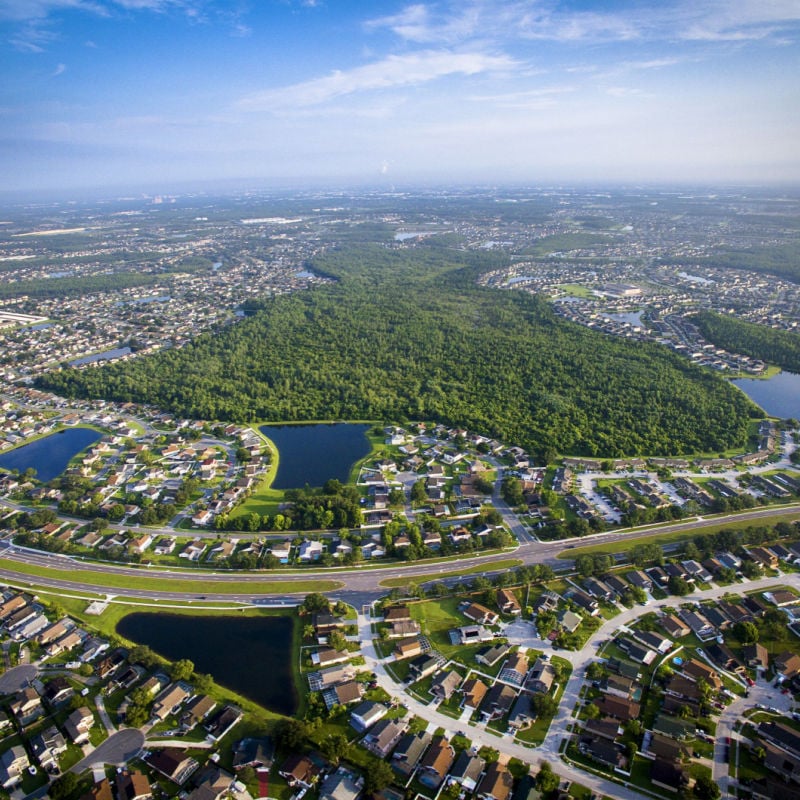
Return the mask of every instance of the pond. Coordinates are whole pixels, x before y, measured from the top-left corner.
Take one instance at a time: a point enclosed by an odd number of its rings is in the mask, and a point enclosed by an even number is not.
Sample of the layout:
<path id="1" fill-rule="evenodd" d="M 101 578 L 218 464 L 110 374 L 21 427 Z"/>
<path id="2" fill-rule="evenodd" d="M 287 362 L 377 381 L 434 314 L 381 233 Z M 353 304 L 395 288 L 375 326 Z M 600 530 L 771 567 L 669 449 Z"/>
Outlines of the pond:
<path id="1" fill-rule="evenodd" d="M 120 358 L 131 354 L 133 350 L 129 347 L 123 347 L 110 350 L 75 359 L 68 363 L 72 366 L 77 366 Z"/>
<path id="2" fill-rule="evenodd" d="M 91 429 L 78 427 L 63 430 L 0 455 L 0 468 L 23 472 L 29 468 L 35 469 L 37 478 L 43 482 L 48 482 L 62 473 L 74 456 L 101 438 L 103 434 Z"/>
<path id="3" fill-rule="evenodd" d="M 644 327 L 641 318 L 641 311 L 635 311 L 637 312 L 617 313 L 604 313 L 603 316 L 609 319 L 622 323 L 627 323 L 635 327 Z"/>
<path id="4" fill-rule="evenodd" d="M 731 382 L 738 387 L 771 416 L 782 418 L 790 418 L 800 419 L 800 375 L 789 372 L 782 372 L 768 379 L 736 379 Z"/>
<path id="5" fill-rule="evenodd" d="M 125 617 L 115 626 L 118 634 L 138 644 L 145 645 L 171 662 L 187 658 L 195 664 L 195 672 L 212 675 L 217 683 L 241 695 L 268 710 L 288 716 L 295 715 L 298 705 L 298 697 L 291 670 L 292 620 L 289 616 L 235 616 L 227 615 L 195 616 L 176 614 L 136 612 Z"/>
<path id="6" fill-rule="evenodd" d="M 366 435 L 369 425 L 349 423 L 301 425 L 261 426 L 260 431 L 273 442 L 279 451 L 279 466 L 272 488 L 281 489 L 302 488 L 307 484 L 313 487 L 320 487 L 329 479 L 338 479 L 343 483 L 347 482 L 352 465 L 370 452 L 371 447 Z"/>

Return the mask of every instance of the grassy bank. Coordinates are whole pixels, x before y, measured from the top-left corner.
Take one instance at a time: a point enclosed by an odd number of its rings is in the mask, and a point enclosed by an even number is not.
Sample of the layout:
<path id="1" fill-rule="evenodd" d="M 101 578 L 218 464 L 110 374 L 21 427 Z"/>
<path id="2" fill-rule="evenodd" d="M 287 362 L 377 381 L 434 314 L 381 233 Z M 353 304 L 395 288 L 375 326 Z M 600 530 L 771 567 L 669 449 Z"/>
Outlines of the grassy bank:
<path id="1" fill-rule="evenodd" d="M 617 541 L 576 547 L 572 549 L 562 551 L 558 554 L 557 558 L 571 560 L 580 555 L 591 554 L 611 554 L 628 551 L 636 545 L 654 543 L 661 545 L 690 540 L 699 534 L 712 535 L 722 530 L 742 530 L 747 528 L 764 524 L 773 526 L 779 522 L 792 522 L 800 519 L 800 509 L 794 509 L 783 514 L 753 519 L 738 521 L 734 520 L 722 521 L 718 524 L 700 526 L 683 531 L 668 533 L 652 533 Z"/>
<path id="2" fill-rule="evenodd" d="M 411 585 L 417 585 L 431 581 L 454 577 L 473 575 L 479 573 L 516 568 L 524 563 L 519 559 L 509 559 L 485 563 L 461 570 L 441 571 L 414 576 L 384 579 L 378 584 L 382 587 L 389 588 L 399 588 Z"/>
<path id="3" fill-rule="evenodd" d="M 19 574 L 35 585 L 35 578 L 65 581 L 80 587 L 88 585 L 91 591 L 99 587 L 111 589 L 179 593 L 223 596 L 233 594 L 283 594 L 321 592 L 330 592 L 343 586 L 342 582 L 330 580 L 250 581 L 229 581 L 214 583 L 211 577 L 207 580 L 192 580 L 168 577 L 149 578 L 116 573 L 97 572 L 86 570 L 69 572 L 0 558 L 0 568 Z"/>

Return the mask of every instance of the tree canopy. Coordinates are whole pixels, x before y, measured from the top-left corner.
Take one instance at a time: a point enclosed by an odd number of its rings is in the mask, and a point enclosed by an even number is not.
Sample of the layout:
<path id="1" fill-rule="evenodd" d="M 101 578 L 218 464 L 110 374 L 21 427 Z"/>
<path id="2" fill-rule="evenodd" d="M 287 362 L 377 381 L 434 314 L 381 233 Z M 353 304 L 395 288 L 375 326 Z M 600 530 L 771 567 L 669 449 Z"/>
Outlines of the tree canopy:
<path id="1" fill-rule="evenodd" d="M 557 318 L 546 301 L 522 292 L 503 291 L 477 286 L 477 276 L 507 263 L 501 254 L 459 251 L 432 244 L 397 250 L 382 245 L 356 244 L 330 249 L 309 266 L 318 273 L 334 278 L 334 283 L 257 302 L 253 316 L 221 331 L 201 335 L 184 347 L 88 370 L 67 369 L 42 376 L 37 385 L 68 395 L 152 403 L 183 416 L 236 421 L 280 421 L 334 419 L 432 419 L 516 443 L 537 454 L 544 447 L 566 453 L 612 456 L 716 451 L 746 443 L 748 416 L 759 413 L 745 396 L 716 375 L 655 344 L 626 342 Z"/>
<path id="2" fill-rule="evenodd" d="M 766 326 L 745 321 L 726 314 L 720 314 L 709 311 L 702 311 L 692 317 L 704 337 L 714 344 L 727 350 L 749 356 L 773 364 L 790 371 L 800 372 L 800 335 L 790 331 L 770 328 Z"/>

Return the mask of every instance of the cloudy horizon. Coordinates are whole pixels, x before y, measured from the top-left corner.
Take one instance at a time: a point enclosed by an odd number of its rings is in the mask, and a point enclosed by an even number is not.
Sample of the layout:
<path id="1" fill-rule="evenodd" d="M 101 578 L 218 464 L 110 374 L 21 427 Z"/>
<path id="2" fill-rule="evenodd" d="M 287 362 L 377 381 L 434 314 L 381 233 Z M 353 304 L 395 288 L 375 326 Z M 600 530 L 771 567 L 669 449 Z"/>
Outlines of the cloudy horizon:
<path id="1" fill-rule="evenodd" d="M 0 46 L 6 79 L 0 94 L 0 159 L 4 191 L 26 191 L 223 181 L 389 183 L 617 182 L 800 183 L 800 104 L 798 98 L 800 3 L 795 0 L 674 0 L 647 4 L 630 0 L 530 0 L 363 4 L 321 0 L 232 3 L 215 0 L 0 0 Z"/>

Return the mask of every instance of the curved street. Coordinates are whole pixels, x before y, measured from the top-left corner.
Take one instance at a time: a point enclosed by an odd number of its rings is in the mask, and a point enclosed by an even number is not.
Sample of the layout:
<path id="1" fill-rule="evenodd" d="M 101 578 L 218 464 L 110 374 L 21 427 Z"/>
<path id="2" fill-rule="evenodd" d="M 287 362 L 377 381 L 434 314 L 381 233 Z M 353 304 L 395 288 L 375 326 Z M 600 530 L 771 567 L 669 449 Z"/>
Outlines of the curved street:
<path id="1" fill-rule="evenodd" d="M 449 561 L 432 560 L 375 567 L 370 566 L 310 569 L 301 571 L 264 570 L 259 572 L 213 571 L 185 568 L 136 567 L 87 560 L 20 547 L 5 540 L 0 541 L 0 558 L 69 573 L 70 579 L 32 575 L 5 565 L 0 570 L 0 578 L 11 583 L 32 583 L 44 587 L 70 591 L 83 591 L 103 595 L 153 600 L 197 601 L 206 599 L 250 603 L 255 601 L 279 603 L 291 595 L 304 595 L 308 590 L 292 588 L 293 583 L 320 580 L 337 581 L 341 587 L 325 592 L 358 608 L 387 594 L 389 589 L 380 583 L 388 578 L 429 576 L 430 581 L 437 581 L 437 575 L 483 567 L 488 575 L 493 574 L 492 564 L 516 558 L 523 564 L 542 564 L 564 567 L 568 562 L 557 558 L 558 554 L 571 547 L 618 543 L 622 552 L 628 540 L 650 535 L 686 532 L 732 523 L 764 521 L 796 511 L 800 514 L 800 503 L 754 509 L 739 513 L 597 534 L 582 538 L 550 542 L 524 541 L 514 549 L 491 555 L 476 555 Z M 100 574 L 164 580 L 164 589 L 152 590 L 110 587 L 92 581 L 92 574 Z M 282 584 L 280 592 L 242 591 L 240 587 L 250 583 Z M 169 589 L 169 580 L 197 582 L 197 591 L 173 591 Z M 225 592 L 225 584 L 240 584 L 235 591 Z M 459 577 L 443 578 L 445 583 L 454 583 Z M 78 573 L 86 573 L 86 580 L 77 579 Z"/>

